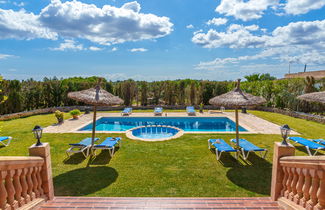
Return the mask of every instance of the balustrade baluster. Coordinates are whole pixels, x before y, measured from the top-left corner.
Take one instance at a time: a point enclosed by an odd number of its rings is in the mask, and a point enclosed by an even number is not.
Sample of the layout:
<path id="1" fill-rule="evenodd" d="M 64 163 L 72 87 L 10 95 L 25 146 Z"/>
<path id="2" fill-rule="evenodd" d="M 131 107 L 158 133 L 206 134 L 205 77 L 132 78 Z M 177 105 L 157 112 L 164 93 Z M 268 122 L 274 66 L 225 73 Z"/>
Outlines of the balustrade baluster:
<path id="1" fill-rule="evenodd" d="M 37 177 L 38 169 L 37 167 L 33 167 L 32 177 L 33 185 L 33 192 L 35 193 L 35 197 L 38 198 L 40 195 L 38 189 L 38 182 Z"/>
<path id="2" fill-rule="evenodd" d="M 306 205 L 306 209 L 313 209 L 313 207 L 317 205 L 318 201 L 317 194 L 317 192 L 319 188 L 320 180 L 319 181 L 317 170 L 313 169 L 311 169 L 310 172 L 310 174 L 312 178 L 312 183 L 311 188 L 309 193 L 310 195 L 310 199 L 307 203 Z"/>
<path id="3" fill-rule="evenodd" d="M 305 178 L 302 171 L 302 168 L 296 168 L 299 179 L 298 177 L 297 189 L 296 187 L 297 193 L 294 197 L 294 202 L 297 204 L 299 204 L 301 199 L 302 199 L 303 195 L 303 189 Z"/>
<path id="4" fill-rule="evenodd" d="M 30 202 L 30 197 L 28 193 L 28 187 L 26 179 L 26 176 L 28 169 L 24 168 L 22 169 L 22 173 L 20 177 L 20 181 L 22 188 L 22 193 L 21 193 L 23 198 L 22 203 L 22 205 L 27 203 Z"/>
<path id="5" fill-rule="evenodd" d="M 42 196 L 44 195 L 43 185 L 41 173 L 42 171 L 42 166 L 38 166 L 37 181 L 38 179 L 38 189 L 41 197 Z"/>
<path id="6" fill-rule="evenodd" d="M 22 169 L 16 169 L 15 172 L 13 179 L 13 183 L 15 190 L 15 198 L 18 203 L 19 207 L 20 206 L 24 205 L 22 203 L 22 196 L 21 198 L 22 192 L 22 187 L 20 182 L 20 178 L 22 171 Z"/>
<path id="7" fill-rule="evenodd" d="M 300 205 L 304 207 L 306 207 L 306 204 L 307 202 L 310 198 L 309 189 L 310 191 L 311 183 L 311 177 L 309 173 L 309 169 L 303 168 L 305 169 L 302 169 L 304 177 L 305 177 L 305 180 L 303 188 L 303 197 L 300 201 Z"/>
<path id="8" fill-rule="evenodd" d="M 282 184 L 281 196 L 285 197 L 284 196 L 285 192 L 287 189 L 286 184 L 288 177 L 287 169 L 286 168 L 288 167 L 282 166 L 283 174 L 284 172 Z"/>
<path id="9" fill-rule="evenodd" d="M 318 204 L 315 207 L 315 209 L 319 210 L 323 209 L 321 210 L 325 209 L 325 172 L 322 170 L 320 170 L 316 173 L 318 173 L 318 176 L 320 180 L 320 185 L 319 189 L 317 193 L 318 200 Z"/>
<path id="10" fill-rule="evenodd" d="M 289 167 L 287 167 L 288 179 L 286 183 L 286 185 L 287 191 L 286 189 L 284 196 L 285 194 L 285 197 L 289 199 L 289 194 L 290 194 L 292 190 L 291 188 L 291 184 L 293 179 L 293 175 L 291 171 L 291 168 Z"/>
<path id="11" fill-rule="evenodd" d="M 297 193 L 297 189 L 298 175 L 295 167 L 293 167 L 292 169 L 291 167 L 291 172 L 293 175 L 293 177 L 291 185 L 291 191 L 289 195 L 289 199 L 292 201 L 294 201 L 294 197 Z"/>
<path id="12" fill-rule="evenodd" d="M 33 191 L 33 186 L 32 175 L 33 169 L 31 166 L 29 169 L 28 167 L 27 178 L 26 176 L 27 180 L 28 189 L 27 191 L 30 197 L 30 200 L 34 200 L 35 198 L 35 193 Z"/>
<path id="13" fill-rule="evenodd" d="M 18 203 L 15 199 L 15 189 L 13 183 L 13 178 L 15 171 L 13 170 L 9 170 L 8 169 L 7 174 L 5 181 L 5 185 L 7 192 L 7 202 L 11 207 L 13 209 L 18 208 Z"/>
<path id="14" fill-rule="evenodd" d="M 0 171 L 0 209 L 6 209 L 7 205 L 7 191 L 5 187 L 4 183 L 7 173 L 7 171 Z"/>

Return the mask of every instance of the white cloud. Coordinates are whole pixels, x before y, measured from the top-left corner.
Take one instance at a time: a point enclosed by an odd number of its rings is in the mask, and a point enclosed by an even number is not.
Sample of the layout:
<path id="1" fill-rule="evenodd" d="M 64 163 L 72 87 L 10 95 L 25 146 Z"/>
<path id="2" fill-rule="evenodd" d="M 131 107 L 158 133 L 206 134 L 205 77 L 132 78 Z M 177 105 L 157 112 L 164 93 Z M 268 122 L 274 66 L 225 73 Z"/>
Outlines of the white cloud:
<path id="1" fill-rule="evenodd" d="M 193 42 L 206 48 L 215 48 L 222 47 L 239 48 L 243 49 L 252 47 L 261 49 L 261 51 L 255 55 L 223 58 L 217 58 L 212 61 L 201 62 L 195 67 L 198 69 L 215 69 L 222 68 L 226 66 L 245 61 L 257 61 L 261 59 L 268 58 L 276 59 L 279 62 L 291 62 L 303 64 L 320 65 L 325 64 L 325 20 L 320 21 L 303 21 L 291 23 L 285 26 L 278 27 L 269 35 L 264 34 L 263 30 L 253 25 L 249 26 L 245 26 L 234 24 L 227 28 L 226 32 L 219 32 L 214 30 L 210 30 L 206 33 L 201 32 L 194 35 L 192 39 Z"/>
<path id="2" fill-rule="evenodd" d="M 64 42 L 60 44 L 60 46 L 56 48 L 50 48 L 51 50 L 58 51 L 64 51 L 68 50 L 79 51 L 84 50 L 84 48 L 82 44 L 79 44 L 79 45 L 73 40 L 64 40 Z"/>
<path id="3" fill-rule="evenodd" d="M 144 52 L 148 51 L 148 49 L 142 48 L 135 48 L 128 50 L 131 52 Z"/>
<path id="4" fill-rule="evenodd" d="M 4 0 L 0 0 L 0 4 L 5 4 L 8 3 Z"/>
<path id="5" fill-rule="evenodd" d="M 191 24 L 190 24 L 185 27 L 188 29 L 193 29 L 195 27 Z"/>
<path id="6" fill-rule="evenodd" d="M 214 18 L 206 22 L 207 25 L 213 25 L 217 26 L 226 24 L 228 21 L 228 19 L 224 18 Z"/>
<path id="7" fill-rule="evenodd" d="M 323 0 L 286 0 L 288 1 L 284 8 L 287 14 L 299 15 L 300 14 L 305 14 L 312 10 L 319 9 L 325 6 L 325 1 Z"/>
<path id="8" fill-rule="evenodd" d="M 268 37 L 264 36 L 258 36 L 251 33 L 252 30 L 257 30 L 257 26 L 253 25 L 249 26 L 244 26 L 236 24 L 231 24 L 228 28 L 226 32 L 219 32 L 211 28 L 207 33 L 200 31 L 193 35 L 192 42 L 193 42 L 205 48 L 229 47 L 232 48 L 240 48 L 259 47 L 263 45 Z"/>
<path id="9" fill-rule="evenodd" d="M 216 12 L 223 14 L 227 16 L 232 16 L 238 19 L 245 21 L 247 21 L 261 18 L 264 13 L 264 11 L 268 9 L 269 7 L 276 6 L 279 2 L 279 0 L 221 0 L 221 1 L 220 5 L 216 8 Z"/>
<path id="10" fill-rule="evenodd" d="M 47 28 L 42 27 L 42 23 L 38 20 L 38 16 L 32 13 L 28 13 L 24 10 L 17 11 L 0 9 L 0 39 L 26 39 L 28 40 L 38 38 L 50 39 L 54 40 L 57 39 L 57 33 L 52 31 Z"/>
<path id="11" fill-rule="evenodd" d="M 117 47 L 113 47 L 111 51 L 114 52 L 118 50 L 118 48 Z"/>
<path id="12" fill-rule="evenodd" d="M 83 3 L 76 0 L 62 3 L 60 0 L 52 0 L 49 5 L 42 9 L 40 14 L 29 13 L 24 10 L 17 11 L 0 9 L 0 39 L 6 39 L 10 38 L 21 39 L 33 39 L 37 38 L 54 39 L 61 37 L 67 39 L 73 39 L 78 38 L 90 40 L 92 42 L 107 45 L 126 42 L 160 38 L 170 34 L 173 30 L 173 26 L 168 17 L 160 17 L 153 14 L 148 14 L 140 13 L 141 5 L 135 1 L 127 3 L 120 8 L 114 7 L 109 5 L 105 5 L 100 9 L 96 5 Z"/>
<path id="13" fill-rule="evenodd" d="M 25 3 L 23 2 L 18 2 L 20 3 L 16 2 L 14 2 L 12 3 L 16 6 L 21 7 L 25 6 Z"/>
<path id="14" fill-rule="evenodd" d="M 62 3 L 60 0 L 53 0 L 50 4 L 41 11 L 40 18 L 41 22 L 47 27 L 56 32 L 62 36 L 87 39 L 93 42 L 103 44 L 122 43 L 128 41 L 135 41 L 158 38 L 171 34 L 173 25 L 167 17 L 161 17 L 151 14 L 146 14 L 140 13 L 140 6 L 136 1 L 127 3 L 120 8 L 118 8 L 108 5 L 104 5 L 101 9 L 92 4 L 87 4 L 76 1 Z"/>
<path id="15" fill-rule="evenodd" d="M 325 47 L 325 20 L 320 21 L 303 21 L 290 23 L 286 26 L 278 27 L 273 31 L 271 35 L 265 35 L 263 30 L 259 31 L 259 27 L 255 25 L 246 26 L 235 24 L 230 25 L 225 32 L 215 30 L 211 29 L 205 33 L 202 31 L 198 32 L 193 36 L 192 41 L 197 44 L 205 48 L 229 47 L 232 48 L 246 48 L 253 47 L 257 48 L 266 47 L 280 47 L 293 45 L 300 46 L 306 46 L 316 48 L 321 48 Z"/>
<path id="16" fill-rule="evenodd" d="M 285 46 L 290 45 L 305 46 L 309 46 L 315 48 L 321 48 L 325 46 L 325 20 L 320 21 L 306 21 L 294 22 L 290 23 L 286 26 L 278 27 L 273 31 L 271 36 L 265 46 Z"/>
<path id="17" fill-rule="evenodd" d="M 0 59 L 6 59 L 11 57 L 15 57 L 12 55 L 4 54 L 0 54 Z"/>
<path id="18" fill-rule="evenodd" d="M 104 48 L 100 48 L 95 46 L 91 46 L 90 45 L 89 50 L 94 51 L 102 51 L 103 49 Z"/>

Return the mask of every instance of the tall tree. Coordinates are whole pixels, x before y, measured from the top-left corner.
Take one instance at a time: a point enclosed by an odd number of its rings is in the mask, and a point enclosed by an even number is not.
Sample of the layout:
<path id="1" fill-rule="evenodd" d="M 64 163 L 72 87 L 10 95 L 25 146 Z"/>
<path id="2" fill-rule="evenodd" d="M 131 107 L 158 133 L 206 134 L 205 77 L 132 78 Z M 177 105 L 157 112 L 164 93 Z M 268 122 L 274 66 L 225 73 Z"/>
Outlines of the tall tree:
<path id="1" fill-rule="evenodd" d="M 146 81 L 142 81 L 140 82 L 140 86 L 141 100 L 140 98 L 141 104 L 140 102 L 141 106 L 146 106 L 148 103 L 148 86 Z"/>
<path id="2" fill-rule="evenodd" d="M 307 76 L 304 81 L 305 85 L 304 92 L 307 93 L 315 92 L 317 89 L 315 87 L 315 78 L 311 76 Z"/>
<path id="3" fill-rule="evenodd" d="M 3 91 L 3 78 L 0 74 L 0 104 L 4 102 L 7 98 L 4 94 Z"/>

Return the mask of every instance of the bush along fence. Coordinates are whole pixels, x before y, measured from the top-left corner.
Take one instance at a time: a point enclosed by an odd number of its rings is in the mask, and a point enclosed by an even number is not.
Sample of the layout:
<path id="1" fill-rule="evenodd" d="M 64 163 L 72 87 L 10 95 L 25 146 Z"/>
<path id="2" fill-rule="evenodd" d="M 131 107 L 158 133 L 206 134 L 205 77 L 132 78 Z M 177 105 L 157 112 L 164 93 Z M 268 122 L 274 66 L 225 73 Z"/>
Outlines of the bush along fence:
<path id="1" fill-rule="evenodd" d="M 139 106 L 158 105 L 162 104 L 172 106 L 198 105 L 202 103 L 209 106 L 209 100 L 213 97 L 227 92 L 233 89 L 235 84 L 233 81 L 214 81 L 185 79 L 181 80 L 154 81 L 152 82 L 128 80 L 112 82 L 105 80 L 102 81 L 102 88 L 123 99 L 125 107 L 133 105 Z M 77 77 L 75 78 L 60 79 L 54 78 L 46 78 L 42 81 L 36 81 L 32 79 L 22 81 L 14 80 L 0 80 L 0 97 L 0 101 L 5 95 L 7 99 L 4 103 L 0 103 L 0 115 L 20 112 L 30 110 L 43 109 L 53 107 L 84 105 L 68 98 L 67 93 L 87 89 L 94 86 L 97 82 L 97 77 L 83 78 Z M 296 97 L 304 93 L 325 90 L 325 78 L 318 80 L 290 79 L 278 80 L 246 81 L 241 84 L 242 90 L 251 94 L 264 97 L 267 101 L 266 106 L 305 112 L 324 112 L 324 107 L 315 104 L 305 103 L 298 100 Z"/>
<path id="2" fill-rule="evenodd" d="M 0 115 L 0 121 L 2 121 L 20 118 L 36 115 L 43 114 L 47 114 L 54 113 L 58 110 L 62 112 L 69 112 L 73 110 L 77 109 L 83 112 L 92 111 L 93 107 L 91 106 L 68 106 L 64 107 L 55 107 L 42 109 L 38 109 L 29 111 L 14 113 L 12 114 Z M 281 114 L 297 118 L 303 119 L 320 123 L 325 124 L 325 117 L 293 111 L 276 108 L 262 107 L 256 107 L 251 110 L 257 110 L 261 111 L 272 112 Z M 119 111 L 123 110 L 126 106 L 107 107 L 103 106 L 96 109 L 99 111 Z M 174 110 L 182 110 L 186 108 L 186 106 L 161 106 L 165 109 Z M 154 109 L 155 106 L 137 106 L 131 107 L 135 110 L 147 110 Z M 209 106 L 204 106 L 203 109 L 208 110 L 214 110 L 219 109 L 219 107 Z M 199 106 L 194 106 L 198 111 L 200 108 Z"/>

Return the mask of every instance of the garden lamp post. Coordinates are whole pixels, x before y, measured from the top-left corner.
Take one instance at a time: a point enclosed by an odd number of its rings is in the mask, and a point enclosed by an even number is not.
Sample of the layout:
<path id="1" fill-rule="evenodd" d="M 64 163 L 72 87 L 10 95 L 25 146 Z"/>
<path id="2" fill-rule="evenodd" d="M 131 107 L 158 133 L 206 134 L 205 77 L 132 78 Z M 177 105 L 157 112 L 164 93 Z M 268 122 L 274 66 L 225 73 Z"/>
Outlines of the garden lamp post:
<path id="1" fill-rule="evenodd" d="M 43 128 L 41 126 L 37 125 L 36 125 L 32 131 L 34 134 L 34 136 L 37 140 L 37 142 L 35 146 L 41 146 L 42 144 L 40 140 L 42 138 L 42 134 Z"/>
<path id="2" fill-rule="evenodd" d="M 281 133 L 283 140 L 281 144 L 281 145 L 288 146 L 288 144 L 287 139 L 290 133 L 291 129 L 287 124 L 285 125 L 284 125 L 280 127 Z"/>

